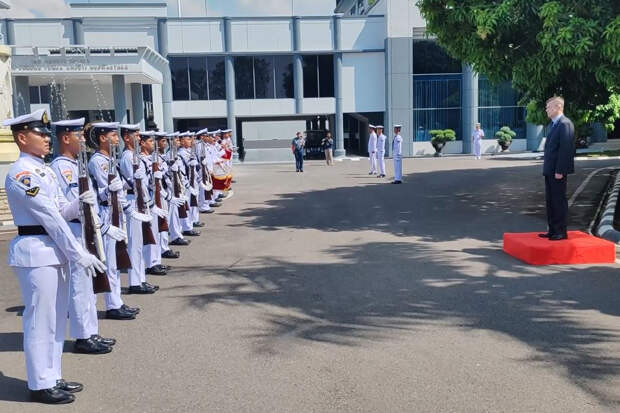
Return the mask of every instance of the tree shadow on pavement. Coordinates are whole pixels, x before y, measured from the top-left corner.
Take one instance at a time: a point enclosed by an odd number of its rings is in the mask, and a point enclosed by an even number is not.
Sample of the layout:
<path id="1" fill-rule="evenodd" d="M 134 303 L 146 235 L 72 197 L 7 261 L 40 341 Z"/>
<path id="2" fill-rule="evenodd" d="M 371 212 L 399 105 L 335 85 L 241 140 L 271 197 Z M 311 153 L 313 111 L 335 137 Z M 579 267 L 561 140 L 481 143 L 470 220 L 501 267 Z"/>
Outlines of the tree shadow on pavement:
<path id="1" fill-rule="evenodd" d="M 29 401 L 29 398 L 27 390 L 27 382 L 23 380 L 11 377 L 5 376 L 1 370 L 0 373 L 0 401 L 25 402 Z"/>

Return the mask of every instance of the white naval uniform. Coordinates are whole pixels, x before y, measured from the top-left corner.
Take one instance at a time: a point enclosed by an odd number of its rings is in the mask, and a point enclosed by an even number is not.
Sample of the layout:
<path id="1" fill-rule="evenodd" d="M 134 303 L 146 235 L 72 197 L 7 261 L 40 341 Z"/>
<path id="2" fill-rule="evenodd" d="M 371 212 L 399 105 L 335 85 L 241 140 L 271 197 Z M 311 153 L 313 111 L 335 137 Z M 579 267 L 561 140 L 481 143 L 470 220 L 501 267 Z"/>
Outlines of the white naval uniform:
<path id="1" fill-rule="evenodd" d="M 377 136 L 377 161 L 380 175 L 385 175 L 385 145 L 386 137 L 383 133 Z"/>
<path id="2" fill-rule="evenodd" d="M 132 268 L 128 270 L 129 286 L 139 286 L 146 281 L 145 268 L 145 263 L 143 257 L 143 248 L 142 221 L 134 218 L 130 215 L 132 210 L 137 210 L 136 197 L 135 192 L 132 194 L 127 193 L 127 200 L 131 206 L 126 212 L 126 216 L 128 241 L 128 251 L 130 258 Z M 131 191 L 135 191 L 134 173 L 133 170 L 133 151 L 127 149 L 123 151 L 119 164 L 121 174 Z M 146 182 L 143 182 L 143 192 L 145 203 L 148 198 L 145 193 Z M 146 174 L 144 167 L 139 161 L 137 168 Z"/>
<path id="3" fill-rule="evenodd" d="M 195 171 L 194 176 L 194 182 L 190 182 L 190 168 L 196 168 L 195 166 L 191 166 L 190 164 L 192 157 L 190 149 L 186 148 L 179 148 L 178 155 L 182 162 L 182 168 L 180 169 L 186 180 L 185 193 L 186 197 L 189 199 L 188 204 L 190 206 L 187 219 L 182 219 L 182 227 L 183 231 L 191 231 L 193 228 L 193 223 L 199 222 L 199 213 L 198 206 L 191 206 L 191 198 L 192 192 L 198 198 L 197 188 L 200 188 L 197 184 L 198 171 Z"/>
<path id="4" fill-rule="evenodd" d="M 75 339 L 86 339 L 98 333 L 98 324 L 96 302 L 97 298 L 93 291 L 93 285 L 91 277 L 83 268 L 72 262 L 69 266 L 70 281 L 69 298 L 69 332 L 71 337 Z M 79 198 L 78 178 L 79 174 L 77 161 L 64 156 L 59 156 L 52 161 L 50 167 L 56 175 L 62 193 L 68 201 L 73 201 Z M 69 226 L 73 234 L 82 245 L 82 224 L 78 221 L 69 221 Z M 98 214 L 97 204 L 93 209 L 93 213 Z M 90 179 L 87 179 L 90 187 Z"/>
<path id="5" fill-rule="evenodd" d="M 473 151 L 476 158 L 479 159 L 481 158 L 481 141 L 484 137 L 484 132 L 481 128 L 480 130 L 474 130 L 472 134 L 473 140 Z"/>
<path id="6" fill-rule="evenodd" d="M 393 158 L 394 168 L 394 181 L 402 181 L 402 138 L 399 134 L 394 137 L 392 147 Z"/>
<path id="7" fill-rule="evenodd" d="M 159 236 L 159 243 L 162 253 L 170 250 L 169 245 L 169 233 L 172 222 L 170 209 L 175 208 L 169 204 L 172 196 L 172 186 L 168 174 L 169 168 L 165 156 L 160 153 L 158 154 L 159 164 L 159 169 L 162 173 L 163 177 L 161 180 L 161 188 L 162 208 L 168 211 L 167 219 L 169 231 L 160 231 Z M 178 218 L 178 211 L 177 216 Z"/>
<path id="8" fill-rule="evenodd" d="M 17 226 L 42 226 L 48 235 L 17 236 L 9 243 L 8 262 L 18 279 L 24 306 L 22 321 L 24 336 L 23 341 L 29 390 L 49 389 L 55 386 L 57 380 L 62 378 L 61 359 L 65 337 L 69 287 L 67 274 L 68 262 L 77 262 L 87 254 L 65 221 L 77 218 L 79 213 L 79 202 L 67 202 L 61 192 L 54 172 L 45 165 L 42 159 L 21 152 L 18 159 L 10 168 L 5 180 L 5 187 L 14 222 Z"/>
<path id="9" fill-rule="evenodd" d="M 377 136 L 375 132 L 371 132 L 369 136 L 368 143 L 368 149 L 370 164 L 370 173 L 375 175 L 377 169 L 376 164 L 377 140 Z"/>
<path id="10" fill-rule="evenodd" d="M 179 216 L 178 207 L 170 205 L 172 206 L 168 209 L 169 225 L 169 238 L 173 240 L 173 241 L 180 238 L 183 239 L 182 231 L 183 231 L 181 218 Z M 170 183 L 169 190 L 171 196 L 174 196 L 174 172 L 169 168 L 176 164 L 180 173 L 183 167 L 182 162 L 178 158 L 172 162 L 169 160 L 170 156 L 170 152 L 166 152 L 166 157 L 169 165 L 168 169 L 169 185 Z M 185 198 L 183 184 L 181 181 L 181 192 L 178 197 Z"/>
<path id="11" fill-rule="evenodd" d="M 202 185 L 202 167 L 208 167 L 201 164 L 199 171 L 199 180 L 201 184 L 199 187 L 199 200 L 198 198 L 199 210 L 201 212 L 205 212 L 211 210 L 209 200 L 206 196 L 206 192 Z M 208 163 L 209 151 L 208 153 L 207 144 L 202 141 L 197 143 L 197 152 L 200 158 L 200 162 L 203 162 L 203 158 L 206 164 Z"/>
<path id="12" fill-rule="evenodd" d="M 161 243 L 159 235 L 159 223 L 158 216 L 152 212 L 151 226 L 151 230 L 155 239 L 156 243 L 143 246 L 143 256 L 146 268 L 150 268 L 156 265 L 161 265 Z M 145 199 L 145 203 L 148 199 L 148 204 L 151 209 L 154 205 L 154 195 L 150 189 L 153 188 L 152 157 L 149 155 L 140 154 L 140 160 L 141 166 L 146 170 L 147 180 L 143 182 L 143 186 L 148 186 L 149 197 Z"/>
<path id="13" fill-rule="evenodd" d="M 120 273 L 117 268 L 116 259 L 116 240 L 106 234 L 106 228 L 111 224 L 110 219 L 111 210 L 109 193 L 108 188 L 108 179 L 109 157 L 99 152 L 97 152 L 91 156 L 88 165 L 88 169 L 92 184 L 96 189 L 99 205 L 99 216 L 102 223 L 102 231 L 107 268 L 106 272 L 111 289 L 109 293 L 104 293 L 106 310 L 118 309 L 124 304 L 121 295 L 121 284 Z M 118 191 L 118 197 L 121 204 L 119 208 L 125 209 L 129 208 L 122 191 Z M 122 230 L 127 230 L 123 226 Z"/>

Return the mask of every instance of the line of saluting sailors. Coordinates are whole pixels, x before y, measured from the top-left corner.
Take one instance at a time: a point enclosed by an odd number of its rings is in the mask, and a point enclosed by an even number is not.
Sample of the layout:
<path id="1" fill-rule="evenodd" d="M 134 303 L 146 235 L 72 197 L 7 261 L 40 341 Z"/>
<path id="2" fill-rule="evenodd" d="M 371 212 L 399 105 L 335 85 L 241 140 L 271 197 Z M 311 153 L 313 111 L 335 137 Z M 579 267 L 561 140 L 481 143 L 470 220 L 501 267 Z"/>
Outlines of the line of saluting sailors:
<path id="1" fill-rule="evenodd" d="M 71 403 L 83 388 L 82 384 L 63 380 L 60 368 L 68 314 L 70 336 L 75 339 L 74 352 L 89 354 L 109 354 L 117 340 L 99 336 L 96 302 L 91 276 L 97 272 L 107 274 L 111 290 L 105 294 L 106 319 L 133 320 L 141 310 L 126 305 L 121 296 L 120 269 L 116 262 L 116 249 L 126 244 L 131 264 L 128 272 L 129 294 L 153 294 L 160 288 L 147 282 L 146 275 L 165 275 L 169 267 L 161 263 L 162 258 L 179 258 L 180 254 L 170 249 L 170 245 L 189 245 L 188 237 L 199 236 L 199 214 L 211 212 L 232 194 L 226 183 L 205 191 L 200 172 L 204 166 L 218 182 L 230 182 L 230 177 L 217 176 L 216 170 L 230 170 L 232 149 L 231 130 L 208 132 L 206 128 L 196 133 L 141 132 L 139 126 L 101 122 L 84 125 L 84 119 L 53 122 L 58 142 L 59 154 L 48 167 L 43 160 L 50 150 L 50 124 L 44 109 L 33 113 L 4 121 L 4 126 L 10 126 L 21 155 L 8 172 L 5 183 L 9 205 L 19 234 L 9 243 L 8 262 L 18 279 L 24 305 L 23 319 L 24 349 L 29 390 L 32 401 L 53 404 Z M 105 264 L 84 247 L 80 212 L 83 205 L 90 205 L 97 213 L 105 251 Z M 78 187 L 78 157 L 86 135 L 86 142 L 95 152 L 88 161 L 89 189 L 81 192 Z M 123 218 L 117 226 L 110 220 L 111 196 L 114 192 L 119 196 Z M 122 138 L 125 149 L 118 161 L 118 171 L 110 171 L 110 143 L 116 146 Z M 150 207 L 147 213 L 139 211 L 136 201 L 136 180 L 144 180 L 143 193 Z M 143 246 L 142 232 L 143 223 L 150 224 L 156 243 Z M 153 200 L 152 179 L 162 182 L 161 208 Z M 186 218 L 179 218 L 179 207 L 188 204 L 193 195 L 197 197 Z M 173 174 L 181 177 L 182 191 L 175 196 Z M 153 153 L 157 145 L 160 170 L 153 173 Z M 134 141 L 140 146 L 138 167 L 134 165 Z M 167 218 L 168 231 L 159 230 L 159 218 Z M 168 139 L 179 147 L 179 152 L 167 150 Z M 116 173 L 116 178 L 109 180 L 109 172 Z M 197 181 L 189 182 L 191 175 Z"/>

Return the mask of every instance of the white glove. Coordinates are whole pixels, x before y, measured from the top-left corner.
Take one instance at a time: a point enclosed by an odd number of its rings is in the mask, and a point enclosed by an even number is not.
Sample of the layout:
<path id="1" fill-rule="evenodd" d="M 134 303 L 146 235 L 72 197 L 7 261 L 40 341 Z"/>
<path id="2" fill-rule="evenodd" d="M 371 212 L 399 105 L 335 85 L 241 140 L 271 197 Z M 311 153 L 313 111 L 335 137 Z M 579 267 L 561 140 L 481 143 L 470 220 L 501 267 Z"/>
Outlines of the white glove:
<path id="1" fill-rule="evenodd" d="M 200 185 L 203 190 L 208 191 L 212 189 L 212 185 L 208 184 L 210 183 L 204 184 L 206 183 L 201 183 Z"/>
<path id="2" fill-rule="evenodd" d="M 190 193 L 194 196 L 198 196 L 198 191 L 195 187 L 191 186 L 189 189 Z"/>
<path id="3" fill-rule="evenodd" d="M 90 189 L 79 195 L 79 200 L 84 203 L 93 206 L 96 202 L 96 198 L 95 193 L 91 190 Z"/>
<path id="4" fill-rule="evenodd" d="M 90 270 L 94 270 L 100 272 L 106 272 L 106 265 L 102 262 L 95 256 L 89 253 L 86 254 L 75 263 L 84 269 L 88 271 Z M 97 275 L 93 271 L 93 276 Z"/>
<path id="5" fill-rule="evenodd" d="M 102 224 L 101 220 L 97 214 L 93 214 L 93 218 L 95 223 L 95 226 L 100 229 L 102 225 Z"/>
<path id="6" fill-rule="evenodd" d="M 150 222 L 152 218 L 149 214 L 147 214 L 141 213 L 136 210 L 132 210 L 130 213 L 131 218 L 141 222 Z"/>
<path id="7" fill-rule="evenodd" d="M 160 218 L 165 218 L 167 215 L 168 213 L 169 212 L 156 206 L 154 206 L 151 208 L 151 212 Z"/>
<path id="8" fill-rule="evenodd" d="M 179 167 L 177 162 L 173 163 L 170 167 L 170 170 L 174 172 L 178 172 L 179 171 Z"/>
<path id="9" fill-rule="evenodd" d="M 127 239 L 127 234 L 125 231 L 118 227 L 111 225 L 110 225 L 106 234 L 112 238 L 116 241 L 122 241 L 126 239 Z"/>
<path id="10" fill-rule="evenodd" d="M 153 177 L 156 179 L 163 179 L 163 173 L 161 171 L 157 171 L 153 173 Z"/>
<path id="11" fill-rule="evenodd" d="M 198 166 L 199 163 L 198 162 L 196 159 L 191 159 L 189 163 L 190 166 Z"/>
<path id="12" fill-rule="evenodd" d="M 180 198 L 172 197 L 170 201 L 170 205 L 177 207 L 184 205 L 185 201 L 184 199 Z"/>
<path id="13" fill-rule="evenodd" d="M 207 161 L 206 156 L 201 162 L 203 166 L 207 166 Z"/>
<path id="14" fill-rule="evenodd" d="M 115 177 L 111 182 L 108 187 L 109 191 L 113 192 L 117 192 L 123 189 L 123 184 L 121 180 L 117 177 Z"/>
<path id="15" fill-rule="evenodd" d="M 139 169 L 134 172 L 134 179 L 137 179 L 142 180 L 146 179 L 146 175 L 143 170 Z"/>

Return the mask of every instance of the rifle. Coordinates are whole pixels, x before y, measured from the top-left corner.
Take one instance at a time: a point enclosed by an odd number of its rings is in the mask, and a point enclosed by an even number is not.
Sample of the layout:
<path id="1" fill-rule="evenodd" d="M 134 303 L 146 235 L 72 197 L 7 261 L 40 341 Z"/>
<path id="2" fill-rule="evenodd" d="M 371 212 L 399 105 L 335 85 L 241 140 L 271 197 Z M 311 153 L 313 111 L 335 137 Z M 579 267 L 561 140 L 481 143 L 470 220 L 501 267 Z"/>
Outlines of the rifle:
<path id="1" fill-rule="evenodd" d="M 110 216 L 110 223 L 118 228 L 125 229 L 124 215 L 121 208 L 118 193 L 116 192 L 109 191 Z M 131 262 L 127 250 L 127 239 L 120 241 L 116 241 L 115 246 L 116 262 L 117 270 L 123 270 L 132 268 Z M 110 143 L 109 150 L 109 159 L 108 184 L 117 177 L 117 146 Z"/>
<path id="2" fill-rule="evenodd" d="M 178 171 L 172 171 L 173 182 L 174 198 L 182 198 L 182 188 L 180 176 Z M 177 150 L 176 141 L 174 137 L 170 138 L 169 152 L 170 150 L 170 159 L 171 165 L 177 162 Z M 185 202 L 178 207 L 178 212 L 179 218 L 187 218 L 187 207 Z"/>
<path id="3" fill-rule="evenodd" d="M 142 183 L 142 179 L 137 179 L 134 174 L 134 186 L 136 201 L 136 207 L 138 212 L 145 214 L 149 214 L 149 208 L 145 201 Z M 150 222 L 142 222 L 142 227 L 143 245 L 155 245 L 156 241 L 153 234 Z M 133 171 L 135 175 L 139 168 L 139 145 L 138 138 L 134 136 L 133 161 Z"/>
<path id="4" fill-rule="evenodd" d="M 190 169 L 189 174 L 190 186 L 195 189 L 196 182 L 196 178 L 195 174 L 196 170 L 195 167 L 190 165 L 189 167 Z M 192 137 L 191 153 L 190 160 L 192 159 L 197 160 L 196 151 L 196 146 L 195 141 Z M 190 196 L 190 206 L 197 207 L 198 203 L 197 196 L 192 193 Z"/>
<path id="5" fill-rule="evenodd" d="M 162 209 L 161 193 L 161 179 L 153 178 L 153 188 L 154 200 L 155 204 L 158 208 Z M 159 171 L 159 159 L 158 142 L 159 141 L 155 140 L 155 146 L 154 151 L 152 155 L 152 166 L 153 174 Z M 169 227 L 166 218 L 158 217 L 158 227 L 160 232 L 165 232 L 169 231 Z"/>
<path id="6" fill-rule="evenodd" d="M 82 230 L 82 243 L 84 248 L 90 253 L 96 256 L 101 262 L 105 263 L 105 255 L 102 237 L 100 230 L 96 223 L 93 209 L 91 205 L 80 202 L 80 219 Z M 87 156 L 85 143 L 80 141 L 80 149 L 78 155 L 78 187 L 80 195 L 89 190 L 90 188 L 87 170 Z M 92 279 L 94 293 L 111 292 L 109 281 L 106 273 L 94 270 L 96 275 Z"/>
<path id="7" fill-rule="evenodd" d="M 205 199 L 208 200 L 210 199 L 213 193 L 213 188 L 211 176 L 208 170 L 207 171 L 207 166 L 202 163 L 206 157 L 206 144 L 204 141 L 201 146 L 201 153 L 200 162 L 202 178 L 202 183 L 204 186 Z"/>

